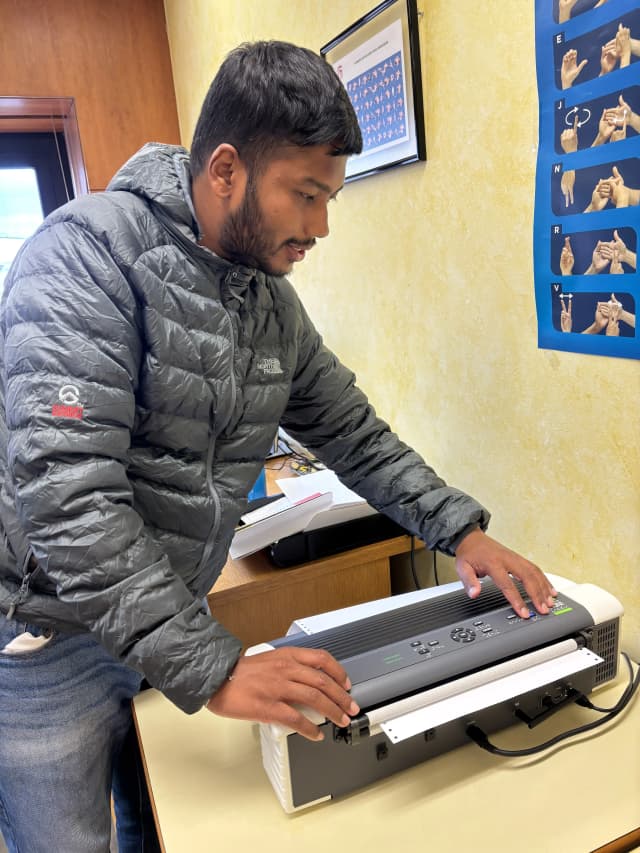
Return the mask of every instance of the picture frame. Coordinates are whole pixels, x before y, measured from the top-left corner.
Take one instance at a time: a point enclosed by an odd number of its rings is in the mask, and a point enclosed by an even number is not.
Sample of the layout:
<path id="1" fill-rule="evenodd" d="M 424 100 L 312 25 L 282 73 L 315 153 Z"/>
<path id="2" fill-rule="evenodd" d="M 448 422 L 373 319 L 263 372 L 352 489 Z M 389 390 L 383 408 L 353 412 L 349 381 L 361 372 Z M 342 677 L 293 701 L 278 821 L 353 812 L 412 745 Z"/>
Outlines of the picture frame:
<path id="1" fill-rule="evenodd" d="M 427 160 L 418 25 L 417 0 L 385 0 L 319 49 L 320 53 L 334 69 L 344 84 L 357 115 L 363 138 L 363 152 L 348 159 L 345 182 L 356 180 L 397 166 Z"/>

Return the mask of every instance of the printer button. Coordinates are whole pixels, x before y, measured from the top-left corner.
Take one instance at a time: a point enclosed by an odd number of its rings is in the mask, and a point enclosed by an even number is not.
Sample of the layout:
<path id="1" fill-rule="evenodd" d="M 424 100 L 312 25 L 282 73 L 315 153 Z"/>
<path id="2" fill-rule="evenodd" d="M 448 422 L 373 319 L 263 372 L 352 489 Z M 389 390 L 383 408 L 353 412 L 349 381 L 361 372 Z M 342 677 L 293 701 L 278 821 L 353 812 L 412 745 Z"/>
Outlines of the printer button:
<path id="1" fill-rule="evenodd" d="M 437 640 L 431 640 L 433 641 L 429 641 L 428 644 L 431 647 L 437 646 L 439 645 L 439 641 Z"/>
<path id="2" fill-rule="evenodd" d="M 412 641 L 411 643 L 411 647 L 418 648 L 416 647 L 420 647 L 423 645 L 422 641 L 416 640 L 418 641 Z"/>
<path id="3" fill-rule="evenodd" d="M 472 641 L 476 638 L 476 633 L 471 629 L 461 627 L 463 628 L 457 628 L 452 631 L 450 635 L 453 640 L 457 642 L 467 643 Z"/>
<path id="4" fill-rule="evenodd" d="M 421 655 L 430 654 L 430 650 L 428 648 L 424 647 L 423 647 L 419 649 L 418 652 Z"/>

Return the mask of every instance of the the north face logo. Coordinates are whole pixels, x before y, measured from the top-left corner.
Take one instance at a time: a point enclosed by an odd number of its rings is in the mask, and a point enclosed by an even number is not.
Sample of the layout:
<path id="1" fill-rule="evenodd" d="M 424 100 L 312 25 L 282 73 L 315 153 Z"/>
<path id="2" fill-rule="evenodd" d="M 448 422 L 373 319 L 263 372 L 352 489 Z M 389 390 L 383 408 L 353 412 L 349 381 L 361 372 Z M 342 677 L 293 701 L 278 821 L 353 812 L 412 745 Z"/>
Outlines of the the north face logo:
<path id="1" fill-rule="evenodd" d="M 59 389 L 58 397 L 61 402 L 52 406 L 52 415 L 57 418 L 83 419 L 83 407 L 80 402 L 79 395 L 80 393 L 76 385 L 66 384 Z"/>
<path id="2" fill-rule="evenodd" d="M 266 375 L 279 375 L 283 373 L 278 357 L 263 357 L 257 361 L 256 368 Z"/>

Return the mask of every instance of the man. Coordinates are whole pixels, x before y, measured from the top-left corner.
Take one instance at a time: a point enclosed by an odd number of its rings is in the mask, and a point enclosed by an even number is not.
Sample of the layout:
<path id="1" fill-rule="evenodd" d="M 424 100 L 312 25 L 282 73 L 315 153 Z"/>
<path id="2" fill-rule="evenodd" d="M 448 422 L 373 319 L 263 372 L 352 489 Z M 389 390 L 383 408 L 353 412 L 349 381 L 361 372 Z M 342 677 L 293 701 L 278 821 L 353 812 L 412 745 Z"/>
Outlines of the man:
<path id="1" fill-rule="evenodd" d="M 350 697 L 348 675 L 328 653 L 314 650 L 284 649 L 252 657 L 240 657 L 240 645 L 201 604 L 225 562 L 232 533 L 279 424 L 316 453 L 350 487 L 436 548 L 456 556 L 458 572 L 470 596 L 480 593 L 478 577 L 491 574 L 518 613 L 529 614 L 508 573 L 520 578 L 538 611 L 547 613 L 554 591 L 538 568 L 484 535 L 489 514 L 469 496 L 449 487 L 378 419 L 350 373 L 324 345 L 285 277 L 328 230 L 328 206 L 343 186 L 346 158 L 362 149 L 359 127 L 344 88 L 325 61 L 308 50 L 274 42 L 241 46 L 224 61 L 204 102 L 189 158 L 183 148 L 147 145 L 120 170 L 105 193 L 77 200 L 53 213 L 19 254 L 6 281 L 2 312 L 4 423 L 3 484 L 0 499 L 3 544 L 0 571 L 0 827 L 15 849 L 81 851 L 106 850 L 109 820 L 108 797 L 113 770 L 120 851 L 142 849 L 123 787 L 130 705 L 143 676 L 188 714 L 206 705 L 214 713 L 251 720 L 280 722 L 315 740 L 321 733 L 295 706 L 307 705 L 340 725 L 359 710 Z"/>

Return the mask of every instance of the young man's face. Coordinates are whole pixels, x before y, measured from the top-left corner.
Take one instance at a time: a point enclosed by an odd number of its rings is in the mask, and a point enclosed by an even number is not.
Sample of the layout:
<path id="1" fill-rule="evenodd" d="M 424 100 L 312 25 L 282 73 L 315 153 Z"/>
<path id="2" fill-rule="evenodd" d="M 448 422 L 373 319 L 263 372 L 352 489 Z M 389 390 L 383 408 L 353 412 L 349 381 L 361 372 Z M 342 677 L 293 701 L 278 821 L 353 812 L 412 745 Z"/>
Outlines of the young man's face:
<path id="1" fill-rule="evenodd" d="M 328 203 L 336 197 L 344 182 L 347 156 L 333 156 L 331 146 L 287 146 L 277 150 L 256 178 L 249 173 L 243 195 L 222 224 L 218 237 L 219 251 L 227 259 L 260 269 L 272 275 L 284 275 L 291 272 L 294 264 L 302 260 L 317 238 L 328 236 Z"/>

